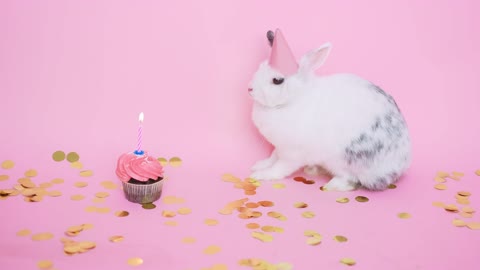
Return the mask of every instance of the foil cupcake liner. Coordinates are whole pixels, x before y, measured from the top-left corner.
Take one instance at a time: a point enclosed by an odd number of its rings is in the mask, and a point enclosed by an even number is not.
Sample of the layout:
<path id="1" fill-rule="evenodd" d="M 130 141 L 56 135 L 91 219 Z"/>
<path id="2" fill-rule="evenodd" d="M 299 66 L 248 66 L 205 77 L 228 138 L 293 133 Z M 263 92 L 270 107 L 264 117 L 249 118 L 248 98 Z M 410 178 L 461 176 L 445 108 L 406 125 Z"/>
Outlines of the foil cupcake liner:
<path id="1" fill-rule="evenodd" d="M 142 185 L 143 184 L 133 184 L 125 182 L 122 182 L 123 186 L 124 193 L 127 200 L 136 203 L 144 204 L 145 203 L 151 203 L 159 199 L 161 195 L 164 180 L 162 180 L 155 183 Z"/>

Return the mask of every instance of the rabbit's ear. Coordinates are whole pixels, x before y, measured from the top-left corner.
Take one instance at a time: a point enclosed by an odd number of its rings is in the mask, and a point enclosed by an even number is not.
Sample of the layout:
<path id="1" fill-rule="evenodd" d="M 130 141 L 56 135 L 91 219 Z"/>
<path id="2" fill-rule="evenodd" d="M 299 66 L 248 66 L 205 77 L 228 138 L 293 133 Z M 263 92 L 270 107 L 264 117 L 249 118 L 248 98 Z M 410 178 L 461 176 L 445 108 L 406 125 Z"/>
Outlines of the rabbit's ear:
<path id="1" fill-rule="evenodd" d="M 309 52 L 305 55 L 302 58 L 300 62 L 300 72 L 303 73 L 313 72 L 321 66 L 323 65 L 329 54 L 332 46 L 331 43 L 326 43 L 320 47 Z"/>

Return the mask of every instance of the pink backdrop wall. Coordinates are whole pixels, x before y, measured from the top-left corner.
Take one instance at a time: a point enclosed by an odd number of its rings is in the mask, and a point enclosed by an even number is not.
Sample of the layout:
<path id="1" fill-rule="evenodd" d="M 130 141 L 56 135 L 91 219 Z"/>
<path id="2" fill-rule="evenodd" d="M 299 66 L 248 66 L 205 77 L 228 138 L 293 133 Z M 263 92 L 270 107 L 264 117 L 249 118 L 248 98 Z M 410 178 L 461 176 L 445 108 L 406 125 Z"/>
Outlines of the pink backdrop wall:
<path id="1" fill-rule="evenodd" d="M 133 149 L 136 144 L 137 118 L 140 111 L 145 112 L 144 147 L 158 156 L 180 156 L 184 161 L 184 171 L 173 172 L 170 189 L 191 195 L 193 201 L 209 209 L 219 207 L 218 202 L 208 196 L 193 198 L 199 192 L 191 187 L 195 181 L 206 182 L 195 186 L 206 190 L 216 185 L 216 194 L 226 202 L 235 199 L 219 185 L 219 175 L 226 172 L 246 176 L 252 163 L 269 154 L 269 145 L 260 138 L 250 122 L 251 101 L 247 93 L 247 85 L 258 65 L 269 53 L 264 33 L 269 29 L 281 27 L 298 59 L 305 52 L 328 41 L 333 43 L 333 51 L 320 73 L 353 72 L 377 83 L 393 95 L 407 118 L 413 139 L 414 161 L 407 183 L 391 201 L 411 210 L 428 214 L 412 213 L 418 218 L 407 225 L 402 224 L 384 228 L 389 237 L 408 227 L 404 233 L 416 240 L 416 250 L 409 249 L 406 235 L 375 247 L 377 252 L 395 249 L 397 269 L 413 269 L 410 259 L 430 265 L 434 269 L 462 266 L 466 269 L 477 263 L 473 252 L 447 266 L 448 257 L 438 258 L 445 249 L 454 257 L 466 253 L 457 247 L 471 247 L 474 253 L 473 242 L 479 236 L 468 231 L 453 232 L 448 218 L 443 218 L 432 210 L 433 190 L 431 182 L 436 170 L 463 170 L 471 174 L 474 169 L 479 169 L 480 135 L 480 80 L 478 65 L 480 61 L 479 1 L 470 0 L 456 1 L 383 1 L 379 0 L 361 1 L 219 1 L 0 1 L 0 161 L 11 159 L 17 161 L 19 173 L 24 168 L 52 161 L 49 157 L 54 150 L 76 151 L 102 179 L 114 179 L 114 165 L 119 153 Z M 364 216 L 358 216 L 363 227 L 354 232 L 350 224 L 339 222 L 341 229 L 352 229 L 352 237 L 376 237 L 375 241 L 388 240 L 374 228 L 369 228 Z M 11 243 L 17 243 L 14 233 L 18 226 L 2 223 Z M 351 251 L 359 250 L 368 256 L 369 251 L 363 248 L 369 240 L 352 242 Z M 274 197 L 280 201 L 287 196 L 303 197 L 304 190 L 291 188 L 288 194 Z M 367 208 L 374 217 L 391 210 L 377 203 L 375 208 Z M 18 250 L 3 247 L 10 252 L 10 270 L 15 268 Z M 370 266 L 384 269 L 393 262 L 372 260 Z M 114 203 L 134 212 L 118 195 Z M 8 201 L 10 214 L 17 214 L 14 201 Z M 322 214 L 334 216 L 338 213 L 325 207 Z M 391 193 L 378 193 L 376 199 L 388 199 Z M 66 221 L 56 227 L 59 232 L 70 222 Z M 469 182 L 469 188 L 478 190 L 478 183 Z M 312 248 L 306 254 L 315 259 L 316 253 Z M 232 219 L 226 223 L 233 228 L 238 221 Z M 185 253 L 174 254 L 179 261 L 185 257 Z M 439 220 L 446 225 L 435 232 Z M 307 194 L 315 199 L 317 189 Z M 333 203 L 336 195 L 326 195 Z M 352 215 L 358 212 L 352 203 Z M 259 244 L 254 250 L 266 250 Z M 448 243 L 441 242 L 448 233 Z"/>

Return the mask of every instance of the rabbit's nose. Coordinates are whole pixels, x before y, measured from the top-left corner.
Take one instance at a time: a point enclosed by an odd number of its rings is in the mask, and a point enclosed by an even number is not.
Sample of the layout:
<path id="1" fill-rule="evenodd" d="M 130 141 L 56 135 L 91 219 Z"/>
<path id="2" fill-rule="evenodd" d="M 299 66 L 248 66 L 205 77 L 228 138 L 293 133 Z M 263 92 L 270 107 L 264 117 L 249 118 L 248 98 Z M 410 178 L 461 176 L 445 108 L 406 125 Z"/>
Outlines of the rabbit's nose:
<path id="1" fill-rule="evenodd" d="M 253 89 L 252 88 L 248 88 L 248 92 L 251 92 Z"/>

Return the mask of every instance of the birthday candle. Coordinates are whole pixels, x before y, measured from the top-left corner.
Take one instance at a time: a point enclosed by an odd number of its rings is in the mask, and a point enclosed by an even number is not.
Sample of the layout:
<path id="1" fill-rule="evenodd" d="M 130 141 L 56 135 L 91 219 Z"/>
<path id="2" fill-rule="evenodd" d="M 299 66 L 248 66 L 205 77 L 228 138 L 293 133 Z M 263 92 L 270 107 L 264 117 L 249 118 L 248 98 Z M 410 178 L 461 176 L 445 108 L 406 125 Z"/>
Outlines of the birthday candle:
<path id="1" fill-rule="evenodd" d="M 143 153 L 142 148 L 142 129 L 144 117 L 144 113 L 142 111 L 139 116 L 139 126 L 138 131 L 137 144 L 137 148 L 136 152 L 137 154 L 141 154 Z"/>

